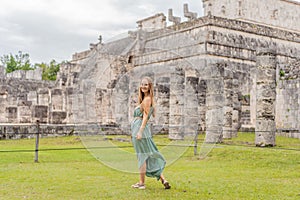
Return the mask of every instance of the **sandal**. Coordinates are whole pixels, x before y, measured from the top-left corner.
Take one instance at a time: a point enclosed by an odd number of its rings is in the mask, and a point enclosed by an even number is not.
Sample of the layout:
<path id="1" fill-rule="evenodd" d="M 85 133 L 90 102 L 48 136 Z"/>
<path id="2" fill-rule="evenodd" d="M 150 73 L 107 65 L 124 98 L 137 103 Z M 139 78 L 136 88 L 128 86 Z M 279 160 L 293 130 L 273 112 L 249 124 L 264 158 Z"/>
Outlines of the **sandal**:
<path id="1" fill-rule="evenodd" d="M 171 187 L 168 181 L 164 180 L 162 180 L 162 184 L 163 184 L 165 189 L 170 189 Z"/>
<path id="2" fill-rule="evenodd" d="M 133 188 L 141 189 L 145 189 L 146 188 L 144 184 L 137 183 L 131 186 Z"/>

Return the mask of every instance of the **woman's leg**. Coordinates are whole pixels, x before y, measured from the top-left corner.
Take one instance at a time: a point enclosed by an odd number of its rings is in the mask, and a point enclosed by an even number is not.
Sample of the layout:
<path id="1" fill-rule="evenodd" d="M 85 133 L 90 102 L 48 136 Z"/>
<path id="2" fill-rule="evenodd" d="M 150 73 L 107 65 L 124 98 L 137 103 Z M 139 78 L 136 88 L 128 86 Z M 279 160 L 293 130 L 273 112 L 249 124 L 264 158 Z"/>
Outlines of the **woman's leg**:
<path id="1" fill-rule="evenodd" d="M 140 184 L 143 185 L 144 185 L 145 181 L 146 167 L 146 162 L 144 162 L 144 163 L 140 168 Z"/>
<path id="2" fill-rule="evenodd" d="M 172 187 L 170 185 L 163 175 L 162 173 L 160 176 L 160 179 L 165 188 L 165 189 L 169 189 Z"/>
<path id="3" fill-rule="evenodd" d="M 163 184 L 165 180 L 165 176 L 164 178 L 163 174 L 160 175 L 160 180 L 161 180 Z"/>
<path id="4" fill-rule="evenodd" d="M 145 183 L 146 167 L 146 162 L 144 162 L 144 164 L 140 167 L 139 171 L 140 169 L 140 181 L 137 183 L 131 186 L 132 188 L 145 189 Z"/>

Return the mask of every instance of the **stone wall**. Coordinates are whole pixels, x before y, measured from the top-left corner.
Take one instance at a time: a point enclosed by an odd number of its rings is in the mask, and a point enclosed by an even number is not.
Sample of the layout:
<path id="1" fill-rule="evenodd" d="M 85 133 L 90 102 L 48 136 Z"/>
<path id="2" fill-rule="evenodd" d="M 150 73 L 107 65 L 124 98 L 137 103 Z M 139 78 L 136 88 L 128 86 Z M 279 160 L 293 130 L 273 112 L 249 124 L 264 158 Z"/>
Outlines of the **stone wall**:
<path id="1" fill-rule="evenodd" d="M 300 3 L 295 1 L 289 0 L 263 0 L 265 1 L 257 0 L 203 0 L 204 14 L 209 16 L 209 14 L 226 18 L 257 22 L 262 24 L 266 24 L 278 27 L 287 28 L 285 29 L 300 31 L 300 25 L 297 19 L 300 19 Z"/>
<path id="2" fill-rule="evenodd" d="M 300 88 L 300 61 L 296 59 L 296 61 L 288 63 L 289 64 L 279 66 L 277 70 L 277 86 L 276 90 L 277 94 L 276 111 L 276 127 L 279 131 L 280 134 L 285 135 L 292 137 L 300 138 L 300 123 L 299 125 L 300 117 L 300 98 L 299 94 Z"/>
<path id="3" fill-rule="evenodd" d="M 137 24 L 140 29 L 147 31 L 152 31 L 154 30 L 166 28 L 166 18 L 164 14 L 160 13 L 153 16 L 137 21 Z"/>
<path id="4" fill-rule="evenodd" d="M 40 69 L 29 71 L 24 71 L 20 70 L 8 74 L 4 73 L 4 68 L 1 67 L 1 72 L 3 68 L 3 73 L 0 74 L 0 105 L 1 103 L 0 112 L 0 138 L 5 139 L 15 138 L 32 137 L 37 133 L 37 123 L 38 121 L 41 125 L 40 133 L 48 136 L 71 134 L 74 130 L 74 125 L 71 127 L 65 123 L 74 121 L 69 118 L 68 119 L 65 99 L 69 96 L 70 90 L 61 90 L 55 87 L 57 83 L 53 81 L 45 81 L 41 80 L 41 71 Z M 72 113 L 70 108 L 68 114 Z M 72 105 L 69 101 L 67 105 Z M 65 126 L 59 125 L 64 124 Z"/>
<path id="5" fill-rule="evenodd" d="M 41 88 L 49 88 L 54 87 L 54 83 L 46 81 L 30 80 L 15 78 L 6 78 L 0 79 L 0 83 L 1 93 L 0 92 L 1 109 L 0 107 L 1 112 L 0 123 L 34 123 L 32 116 L 34 106 L 38 105 L 43 104 L 43 98 L 40 97 L 43 95 L 43 91 Z M 44 97 L 48 99 L 48 89 L 47 90 L 46 97 Z M 44 102 L 48 108 L 49 100 L 47 103 Z"/>
<path id="6" fill-rule="evenodd" d="M 40 68 L 38 68 L 34 70 L 17 70 L 10 73 L 6 74 L 6 77 L 11 78 L 25 79 L 32 80 L 42 80 L 42 69 Z"/>
<path id="7" fill-rule="evenodd" d="M 40 124 L 38 128 L 37 123 L 33 123 L 31 124 L 0 124 L 0 140 L 3 139 L 10 139 L 31 138 L 35 138 L 37 133 L 39 133 L 41 138 L 42 137 L 48 137 L 65 136 L 75 134 L 74 129 L 75 131 L 75 129 L 74 125 L 61 125 L 55 124 L 57 125 L 51 125 L 47 124 L 47 125 Z"/>
<path id="8" fill-rule="evenodd" d="M 25 71 L 19 70 L 8 74 L 2 73 L 2 76 L 0 78 L 0 100 L 1 104 L 0 111 L 2 113 L 0 116 L 0 123 L 3 124 L 11 123 L 16 124 L 27 124 L 36 123 L 37 119 L 44 123 L 49 123 L 49 113 L 52 113 L 49 109 L 49 105 L 50 103 L 49 99 L 50 89 L 55 87 L 55 82 L 47 81 L 42 81 L 41 77 L 42 72 L 40 68 L 35 70 Z"/>

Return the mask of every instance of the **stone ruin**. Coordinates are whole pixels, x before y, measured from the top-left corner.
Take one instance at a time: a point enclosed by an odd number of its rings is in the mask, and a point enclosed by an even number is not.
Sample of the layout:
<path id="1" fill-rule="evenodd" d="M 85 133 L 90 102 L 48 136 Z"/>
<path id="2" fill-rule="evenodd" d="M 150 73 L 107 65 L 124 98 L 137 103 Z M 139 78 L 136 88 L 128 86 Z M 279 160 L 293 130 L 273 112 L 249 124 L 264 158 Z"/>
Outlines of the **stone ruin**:
<path id="1" fill-rule="evenodd" d="M 171 139 L 182 139 L 196 133 L 206 132 L 206 142 L 219 142 L 224 138 L 236 137 L 238 131 L 256 131 L 256 146 L 275 146 L 275 133 L 300 138 L 300 99 L 299 95 L 300 75 L 299 69 L 300 49 L 300 29 L 298 21 L 300 10 L 300 3 L 286 0 L 270 0 L 262 2 L 257 0 L 234 1 L 218 0 L 203 0 L 205 16 L 197 18 L 197 13 L 189 11 L 187 4 L 184 5 L 184 16 L 188 20 L 181 23 L 181 18 L 173 16 L 173 11 L 169 9 L 168 18 L 172 25 L 167 26 L 165 14 L 160 13 L 137 22 L 138 26 L 137 30 L 128 32 L 126 36 L 104 43 L 90 44 L 90 49 L 73 55 L 72 60 L 62 65 L 56 83 L 38 80 L 22 79 L 11 77 L 2 72 L 0 73 L 1 87 L 0 99 L 1 103 L 1 129 L 10 127 L 10 131 L 24 123 L 33 124 L 38 120 L 45 124 L 45 128 L 48 132 L 71 131 L 82 126 L 86 129 L 97 132 L 97 128 L 118 127 L 111 132 L 128 134 L 128 126 L 132 118 L 133 109 L 136 105 L 136 96 L 140 78 L 146 75 L 154 80 L 156 103 L 156 116 L 152 121 L 154 131 L 167 133 Z M 259 16 L 252 11 L 258 8 L 264 10 Z"/>

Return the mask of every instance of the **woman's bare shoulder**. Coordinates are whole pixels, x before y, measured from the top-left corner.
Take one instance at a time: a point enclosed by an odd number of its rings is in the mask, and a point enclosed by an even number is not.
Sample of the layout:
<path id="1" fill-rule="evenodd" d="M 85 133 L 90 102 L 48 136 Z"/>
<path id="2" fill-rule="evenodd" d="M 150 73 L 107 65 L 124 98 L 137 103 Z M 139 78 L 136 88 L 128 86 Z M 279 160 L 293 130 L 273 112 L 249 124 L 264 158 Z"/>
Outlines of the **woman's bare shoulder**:
<path id="1" fill-rule="evenodd" d="M 144 98 L 143 101 L 143 102 L 147 103 L 151 102 L 151 98 L 152 97 L 148 96 Z"/>
<path id="2" fill-rule="evenodd" d="M 142 106 L 145 107 L 150 107 L 151 105 L 151 97 L 145 97 L 142 102 Z"/>

